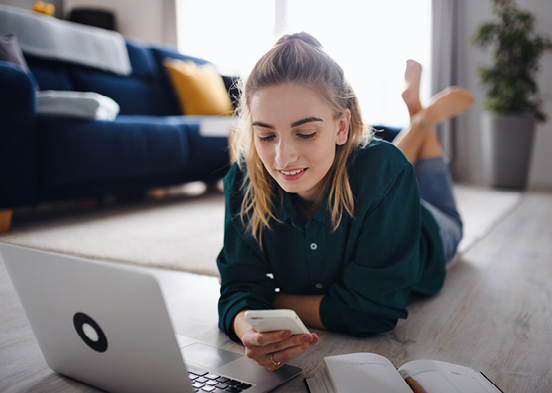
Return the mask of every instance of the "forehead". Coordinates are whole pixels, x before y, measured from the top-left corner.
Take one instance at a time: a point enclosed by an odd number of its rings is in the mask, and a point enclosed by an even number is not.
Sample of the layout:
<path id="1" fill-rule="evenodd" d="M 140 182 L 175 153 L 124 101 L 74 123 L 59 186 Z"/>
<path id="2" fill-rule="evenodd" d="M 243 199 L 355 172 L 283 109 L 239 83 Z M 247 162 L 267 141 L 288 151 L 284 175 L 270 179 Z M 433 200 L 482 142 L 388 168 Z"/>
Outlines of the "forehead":
<path id="1" fill-rule="evenodd" d="M 319 93 L 307 87 L 295 84 L 282 84 L 261 89 L 251 97 L 249 107 L 253 121 L 286 120 L 296 121 L 305 117 L 315 116 L 323 118 L 331 117 L 333 112 L 330 106 Z"/>

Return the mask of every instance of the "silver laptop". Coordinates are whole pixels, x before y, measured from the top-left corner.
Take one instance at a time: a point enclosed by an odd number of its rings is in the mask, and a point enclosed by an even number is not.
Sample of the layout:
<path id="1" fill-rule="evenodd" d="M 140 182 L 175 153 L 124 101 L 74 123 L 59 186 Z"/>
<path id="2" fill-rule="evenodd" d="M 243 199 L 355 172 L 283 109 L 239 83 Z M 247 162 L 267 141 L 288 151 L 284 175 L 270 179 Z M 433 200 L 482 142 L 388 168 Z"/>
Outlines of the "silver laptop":
<path id="1" fill-rule="evenodd" d="M 47 364 L 53 371 L 110 392 L 204 392 L 243 391 L 247 393 L 267 392 L 300 374 L 302 369 L 287 365 L 272 373 L 245 356 L 225 350 L 182 336 L 175 336 L 158 282 L 154 277 L 125 266 L 36 250 L 0 243 L 0 255 L 4 262 Z"/>

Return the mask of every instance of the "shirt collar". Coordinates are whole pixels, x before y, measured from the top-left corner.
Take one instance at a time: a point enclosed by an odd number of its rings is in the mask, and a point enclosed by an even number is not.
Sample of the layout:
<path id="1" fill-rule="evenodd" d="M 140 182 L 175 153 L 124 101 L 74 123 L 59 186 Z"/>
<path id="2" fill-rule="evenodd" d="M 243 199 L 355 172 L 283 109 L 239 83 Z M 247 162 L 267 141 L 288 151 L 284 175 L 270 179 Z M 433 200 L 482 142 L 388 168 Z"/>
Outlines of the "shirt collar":
<path id="1" fill-rule="evenodd" d="M 278 202 L 279 207 L 276 217 L 284 223 L 287 219 L 295 226 L 304 227 L 305 225 L 300 218 L 294 203 L 291 193 L 283 192 L 283 197 L 281 205 Z M 321 204 L 309 222 L 314 220 L 324 225 L 330 223 L 330 218 L 327 206 L 328 191 L 326 191 L 322 200 Z"/>

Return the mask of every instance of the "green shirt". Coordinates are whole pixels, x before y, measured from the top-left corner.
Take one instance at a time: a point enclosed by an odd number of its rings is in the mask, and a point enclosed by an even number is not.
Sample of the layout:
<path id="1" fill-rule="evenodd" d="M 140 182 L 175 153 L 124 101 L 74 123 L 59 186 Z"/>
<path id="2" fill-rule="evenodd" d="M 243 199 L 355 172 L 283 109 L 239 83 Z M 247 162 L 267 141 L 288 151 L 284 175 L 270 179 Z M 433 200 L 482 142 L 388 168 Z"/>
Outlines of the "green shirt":
<path id="1" fill-rule="evenodd" d="M 332 231 L 330 216 L 325 199 L 313 217 L 305 224 L 300 220 L 290 194 L 284 192 L 275 212 L 280 222 L 272 221 L 270 229 L 263 232 L 261 248 L 248 232 L 238 215 L 243 197 L 242 188 L 244 173 L 237 165 L 233 166 L 225 178 L 226 210 L 224 244 L 217 261 L 222 281 L 219 303 L 219 327 L 233 339 L 237 340 L 232 327 L 233 318 L 241 309 L 272 309 L 276 289 L 291 294 L 325 294 L 319 310 L 322 323 L 328 330 L 363 336 L 391 330 L 400 318 L 407 318 L 406 305 L 418 295 L 434 294 L 442 287 L 445 275 L 445 263 L 438 226 L 430 212 L 420 204 L 418 189 L 412 166 L 395 146 L 382 141 L 373 141 L 367 146 L 358 150 L 349 160 L 347 169 L 355 199 L 354 217 L 345 214 L 338 230 Z"/>

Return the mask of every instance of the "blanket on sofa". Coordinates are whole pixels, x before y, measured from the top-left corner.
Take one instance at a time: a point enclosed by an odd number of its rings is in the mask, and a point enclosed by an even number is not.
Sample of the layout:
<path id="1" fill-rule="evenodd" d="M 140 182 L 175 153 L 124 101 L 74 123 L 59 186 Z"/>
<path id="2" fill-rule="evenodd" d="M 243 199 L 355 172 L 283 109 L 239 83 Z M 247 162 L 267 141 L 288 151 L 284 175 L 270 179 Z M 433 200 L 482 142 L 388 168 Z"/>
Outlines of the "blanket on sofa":
<path id="1" fill-rule="evenodd" d="M 0 35 L 5 35 L 11 33 L 15 34 L 24 53 L 40 57 L 66 61 L 100 69 L 122 75 L 129 75 L 132 71 L 124 37 L 119 33 L 60 20 L 52 17 L 13 7 L 0 5 Z"/>
<path id="2" fill-rule="evenodd" d="M 57 91 L 39 91 L 37 94 L 37 113 L 47 115 L 72 117 L 89 120 L 98 120 L 111 121 L 115 119 L 120 109 L 118 104 L 112 99 L 106 96 L 91 92 Z"/>

